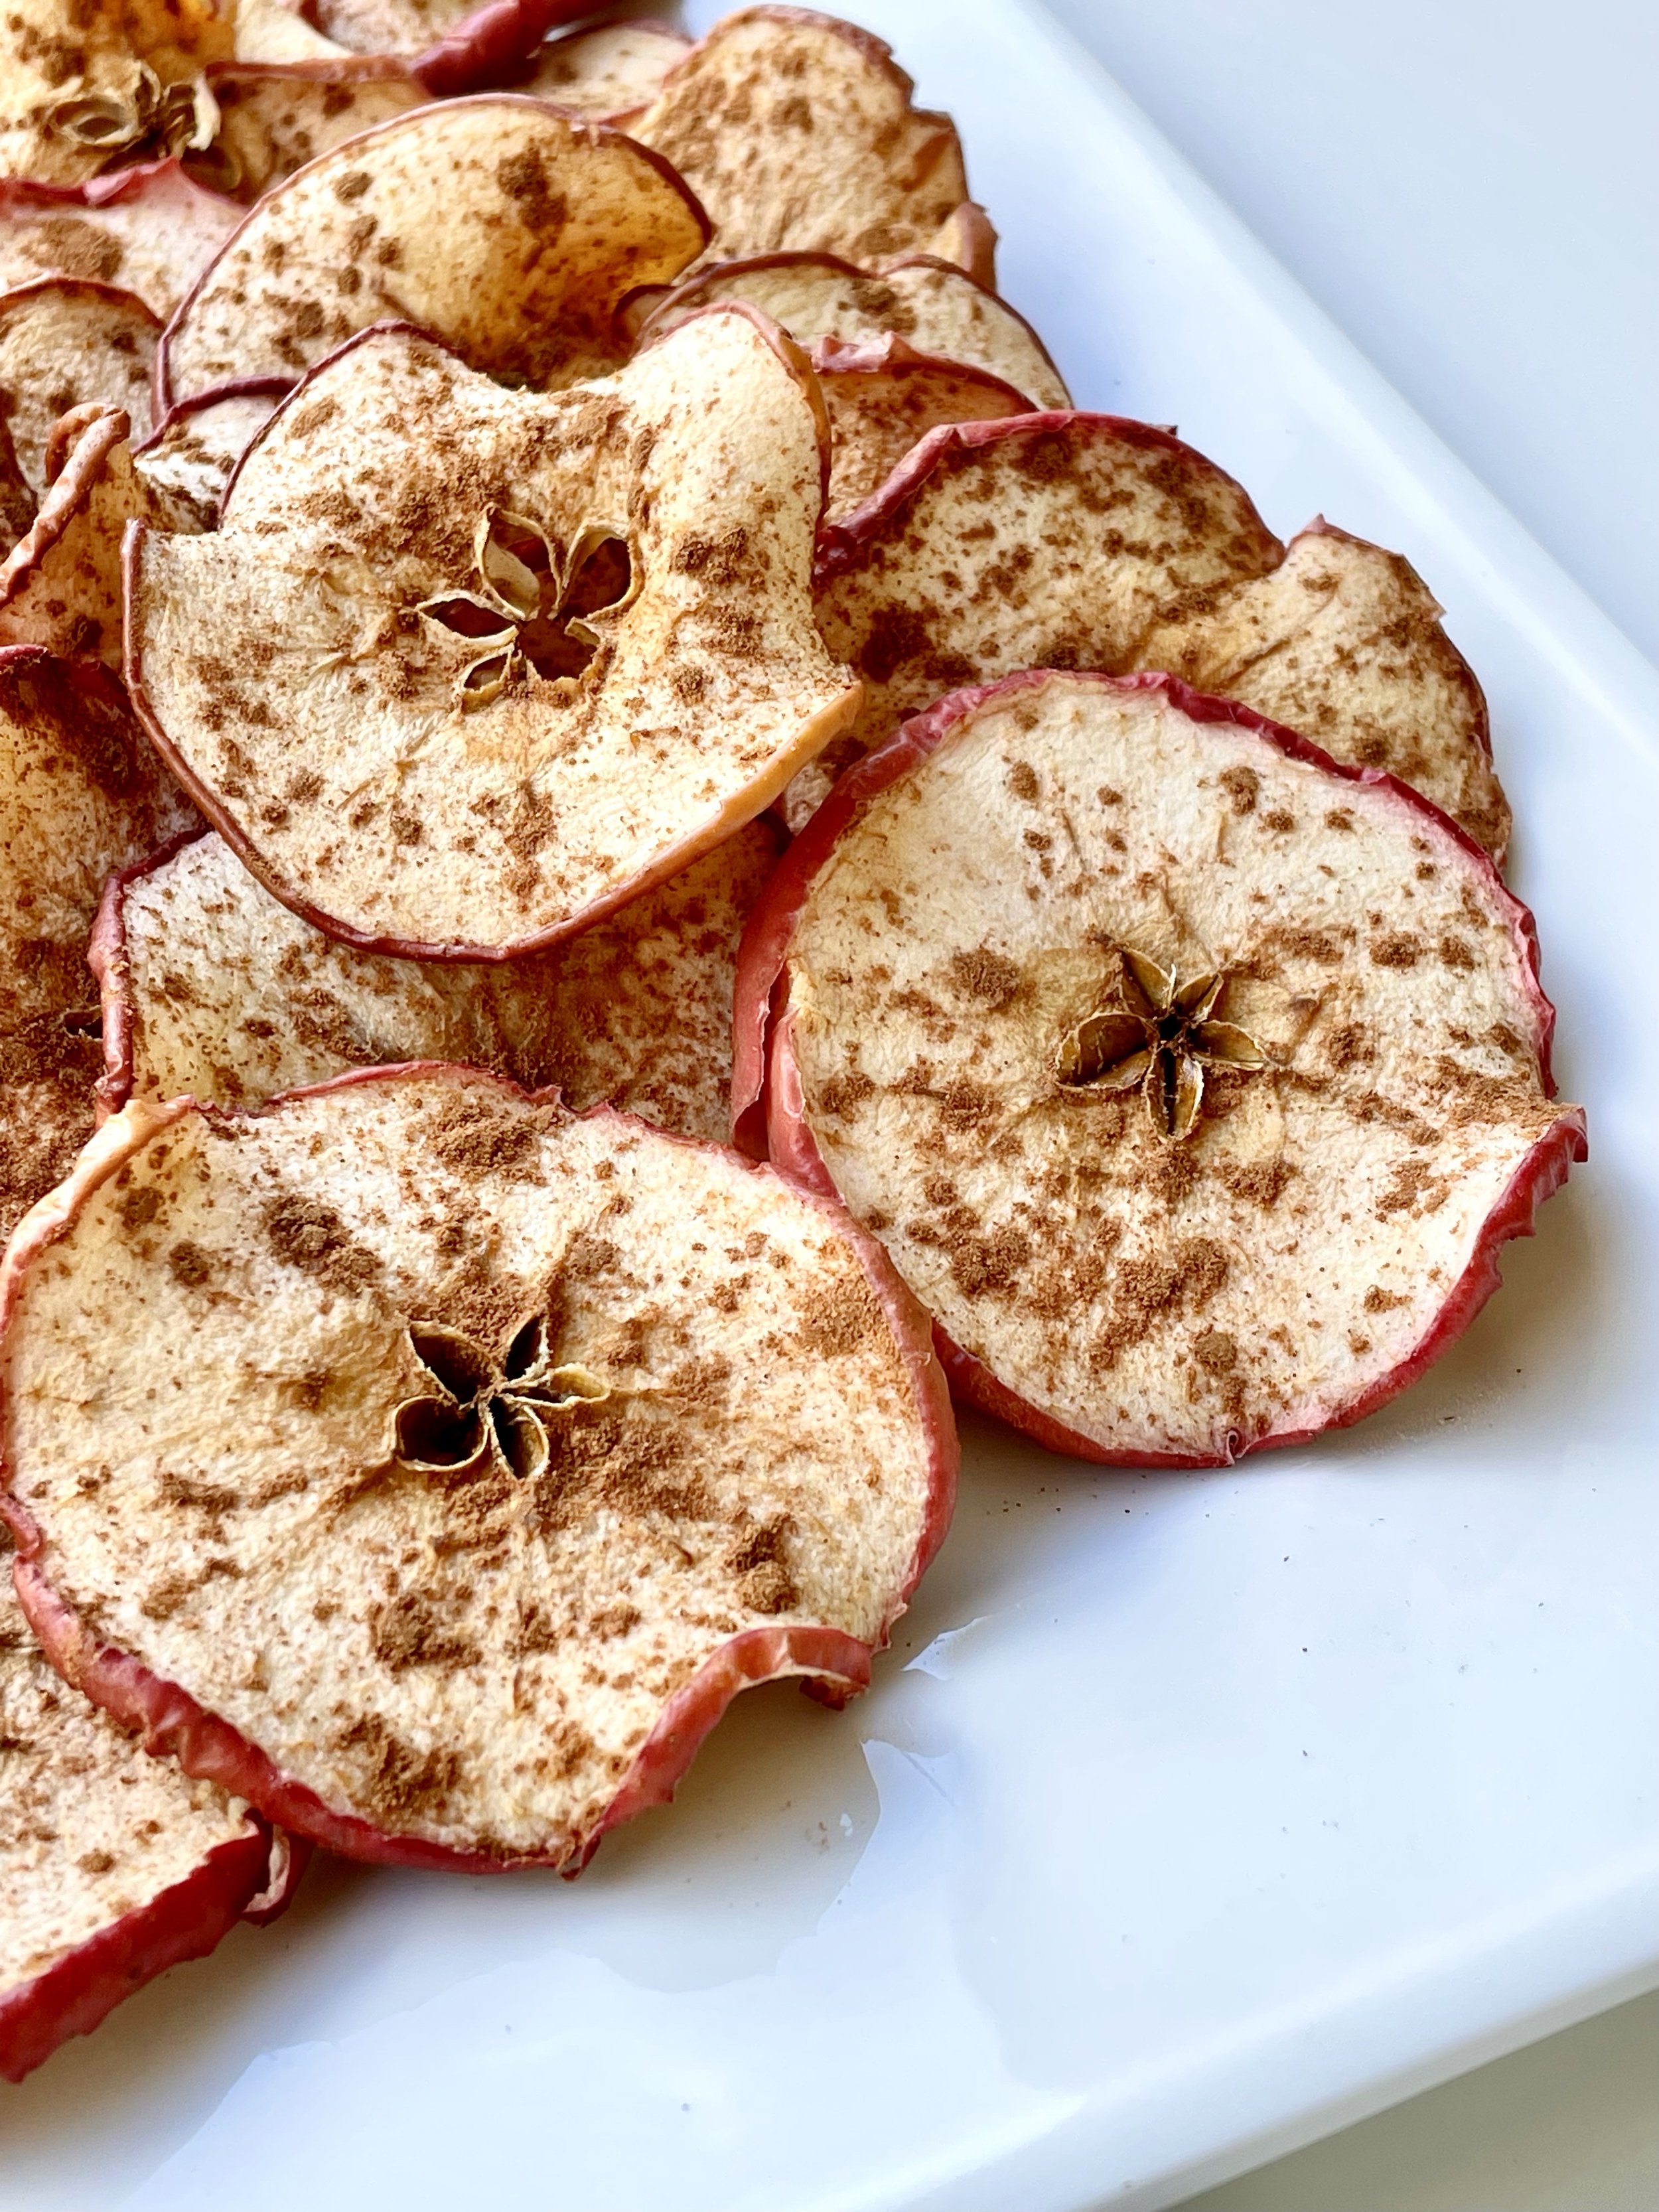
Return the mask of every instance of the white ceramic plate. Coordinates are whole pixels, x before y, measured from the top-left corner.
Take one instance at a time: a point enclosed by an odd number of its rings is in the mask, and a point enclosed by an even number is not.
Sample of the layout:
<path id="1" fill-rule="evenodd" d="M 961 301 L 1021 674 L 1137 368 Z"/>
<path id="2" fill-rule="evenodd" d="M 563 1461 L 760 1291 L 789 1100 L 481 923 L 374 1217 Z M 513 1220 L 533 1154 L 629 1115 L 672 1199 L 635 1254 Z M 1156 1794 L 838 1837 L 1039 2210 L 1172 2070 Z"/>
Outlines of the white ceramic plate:
<path id="1" fill-rule="evenodd" d="M 870 0 L 861 11 L 963 126 L 975 185 L 1005 231 L 1005 287 L 1044 329 L 1081 402 L 1170 422 L 1246 483 L 1281 533 L 1317 511 L 1411 555 L 1485 679 L 1518 825 L 1515 879 L 1539 914 L 1565 1094 L 1589 1100 L 1593 1158 L 1508 1261 L 1509 1285 L 1450 1359 L 1381 1418 L 1336 1440 L 1209 1478 L 1144 1479 L 1079 1468 L 973 1425 L 958 1524 L 868 1699 L 837 1717 L 780 1688 L 740 1704 L 669 1811 L 610 1841 L 584 1879 L 474 1881 L 320 1867 L 286 1923 L 167 1978 L 0 2103 L 0 2205 L 290 2212 L 296 2203 L 375 2212 L 1053 2212 L 1160 2204 L 1659 1979 L 1659 1867 L 1650 1788 L 1659 1692 L 1654 1627 L 1656 1029 L 1645 997 L 1654 953 L 1659 681 L 1324 322 L 1079 51 L 1020 0 Z"/>

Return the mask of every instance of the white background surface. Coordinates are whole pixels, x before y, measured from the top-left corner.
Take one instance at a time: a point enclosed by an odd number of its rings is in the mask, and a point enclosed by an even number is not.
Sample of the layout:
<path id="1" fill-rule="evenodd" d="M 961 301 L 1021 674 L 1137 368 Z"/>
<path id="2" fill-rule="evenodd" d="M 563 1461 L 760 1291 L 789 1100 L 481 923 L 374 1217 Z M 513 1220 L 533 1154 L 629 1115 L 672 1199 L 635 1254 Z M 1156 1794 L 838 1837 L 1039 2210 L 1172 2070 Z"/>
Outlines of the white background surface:
<path id="1" fill-rule="evenodd" d="M 1659 1699 L 1651 1622 L 1656 1036 L 1627 1018 L 1650 983 L 1655 757 L 1635 657 L 1138 128 L 1011 0 L 875 0 L 861 9 L 963 121 L 974 173 L 1006 230 L 1009 288 L 1048 331 L 1082 400 L 1171 420 L 1242 476 L 1281 532 L 1316 510 L 1411 554 L 1487 682 L 1519 821 L 1518 882 L 1540 912 L 1570 1094 L 1589 1097 L 1596 1158 L 1506 1262 L 1506 1290 L 1462 1346 L 1405 1401 L 1346 1437 L 1215 1477 L 1149 1479 L 1066 1468 L 974 1423 L 959 1523 L 862 1708 L 836 1717 L 782 1691 L 746 1698 L 701 1759 L 676 1806 L 613 1839 L 576 1887 L 319 1869 L 286 1922 L 143 1992 L 94 2039 L 64 2052 L 0 2110 L 0 2204 L 39 2212 L 345 2204 L 394 2212 L 499 2203 L 568 2212 L 1079 2212 L 1104 2189 L 1141 2212 L 1650 1983 L 1659 1963 L 1659 1879 L 1645 1753 Z M 1327 2212 L 1383 2212 L 1388 2198 L 1327 2195 Z"/>
<path id="2" fill-rule="evenodd" d="M 1568 36 L 1559 7 L 1536 0 L 1396 0 L 1386 11 L 1342 0 L 1048 0 L 1048 3 L 1429 423 L 1651 657 L 1659 654 L 1659 10 L 1647 0 L 1591 0 L 1574 10 Z M 1186 2212 L 1649 2212 L 1659 2204 L 1659 1998 L 1647 1997 L 1193 2200 Z"/>
<path id="3" fill-rule="evenodd" d="M 1659 660 L 1659 6 L 1644 0 L 1050 0 L 1050 7 L 1440 436 L 1647 653 Z"/>

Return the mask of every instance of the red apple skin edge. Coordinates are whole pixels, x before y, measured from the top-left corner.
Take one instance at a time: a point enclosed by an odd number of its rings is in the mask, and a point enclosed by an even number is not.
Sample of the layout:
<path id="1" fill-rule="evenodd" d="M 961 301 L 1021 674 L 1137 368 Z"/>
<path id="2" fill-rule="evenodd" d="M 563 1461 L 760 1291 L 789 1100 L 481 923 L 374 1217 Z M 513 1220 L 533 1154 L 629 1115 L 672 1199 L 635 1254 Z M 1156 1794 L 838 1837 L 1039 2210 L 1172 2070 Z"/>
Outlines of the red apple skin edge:
<path id="1" fill-rule="evenodd" d="M 106 1927 L 33 1980 L 0 1996 L 0 2078 L 19 2082 L 68 2039 L 91 2033 L 115 2007 L 145 1983 L 174 1965 L 211 1953 L 247 1908 L 270 1885 L 274 1840 L 260 1821 L 247 1834 L 215 1847 L 184 1879 Z"/>
<path id="2" fill-rule="evenodd" d="M 0 1512 L 17 1542 L 13 1577 L 20 1603 L 53 1667 L 156 1754 L 172 1754 L 186 1773 L 215 1782 L 290 1833 L 362 1861 L 477 1874 L 544 1864 L 578 1873 L 605 1832 L 641 1810 L 669 1802 L 702 1743 L 739 1691 L 786 1675 L 806 1676 L 827 1703 L 840 1704 L 868 1686 L 872 1662 L 947 1531 L 955 1500 L 960 1453 L 948 1386 L 933 1351 L 931 1324 L 878 1243 L 848 1216 L 838 1200 L 801 1187 L 771 1166 L 744 1161 L 748 1172 L 773 1176 L 826 1213 L 857 1254 L 901 1347 L 930 1449 L 930 1484 L 922 1529 L 905 1581 L 873 1646 L 832 1627 L 805 1624 L 749 1630 L 726 1640 L 668 1703 L 604 1814 L 571 1851 L 559 1857 L 469 1852 L 380 1829 L 356 1815 L 337 1812 L 307 1786 L 283 1774 L 265 1753 L 187 1693 L 116 1647 L 97 1642 L 39 1567 L 43 1534 L 18 1500 L 0 1493 Z M 88 1195 L 158 1132 L 198 1110 L 234 1125 L 259 1117 L 183 1098 L 147 1109 L 125 1130 L 106 1122 L 64 1184 L 24 1217 L 0 1266 L 0 1338 L 9 1325 L 29 1267 L 59 1237 Z M 364 1083 L 423 1075 L 491 1085 L 512 1097 L 555 1103 L 556 1090 L 526 1093 L 507 1080 L 442 1061 L 417 1061 L 349 1073 L 278 1097 L 270 1105 Z M 582 1116 L 661 1139 L 666 1133 L 602 1104 Z M 674 1134 L 668 1140 L 692 1150 L 724 1153 L 726 1148 Z"/>
<path id="3" fill-rule="evenodd" d="M 806 1119 L 787 1000 L 787 953 L 818 866 L 868 800 L 926 759 L 962 720 L 988 700 L 1044 684 L 1051 672 L 1030 671 L 946 695 L 845 774 L 784 855 L 750 917 L 739 949 L 734 1000 L 732 1125 L 737 1143 L 754 1154 L 763 1142 L 773 1161 L 797 1181 L 828 1197 L 840 1196 Z M 933 1323 L 934 1347 L 955 1395 L 1062 1453 L 1103 1464 L 1177 1468 L 1230 1465 L 1249 1452 L 1298 1443 L 1368 1417 L 1416 1380 L 1457 1340 L 1501 1282 L 1496 1252 L 1510 1238 L 1534 1233 L 1536 1207 L 1565 1182 L 1571 1165 L 1589 1157 L 1583 1111 L 1567 1112 L 1529 1149 L 1487 1218 L 1474 1251 L 1429 1330 L 1403 1361 L 1319 1427 L 1272 1432 L 1249 1443 L 1232 1436 L 1224 1454 L 1205 1456 L 1112 1452 L 1062 1424 L 1014 1392 Z M 1123 691 L 1159 690 L 1192 719 L 1250 730 L 1288 757 L 1320 767 L 1350 782 L 1388 789 L 1459 844 L 1491 879 L 1523 952 L 1524 974 L 1536 1017 L 1540 1072 L 1548 1095 L 1555 1090 L 1548 1063 L 1556 1012 L 1540 986 L 1534 916 L 1505 889 L 1485 852 L 1432 803 L 1383 771 L 1339 763 L 1299 735 L 1239 704 L 1200 694 L 1174 677 L 1151 672 L 1121 678 L 1091 675 L 1079 679 Z"/>
<path id="4" fill-rule="evenodd" d="M 408 65 L 408 70 L 436 99 L 447 98 L 499 83 L 527 61 L 547 32 L 592 13 L 590 0 L 494 0 L 465 17 Z"/>

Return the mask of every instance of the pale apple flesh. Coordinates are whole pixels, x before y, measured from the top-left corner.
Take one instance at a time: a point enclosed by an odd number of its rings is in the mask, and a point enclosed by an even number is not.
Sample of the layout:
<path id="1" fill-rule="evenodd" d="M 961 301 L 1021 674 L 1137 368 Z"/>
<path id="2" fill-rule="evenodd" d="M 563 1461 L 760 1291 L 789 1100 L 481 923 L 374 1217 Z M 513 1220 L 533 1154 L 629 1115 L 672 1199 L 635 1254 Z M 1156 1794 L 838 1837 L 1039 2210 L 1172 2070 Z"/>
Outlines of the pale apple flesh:
<path id="1" fill-rule="evenodd" d="M 711 849 L 763 810 L 856 711 L 859 687 L 825 654 L 812 621 L 809 583 L 827 437 L 817 385 L 803 356 L 751 309 L 712 308 L 644 349 L 617 376 L 551 394 L 507 391 L 410 331 L 372 333 L 334 358 L 283 405 L 240 465 L 214 533 L 187 538 L 134 529 L 128 538 L 128 682 L 154 740 L 220 831 L 275 896 L 343 942 L 410 957 L 470 960 L 512 957 L 572 935 Z"/>
<path id="2" fill-rule="evenodd" d="M 278 181 L 309 161 L 366 130 L 428 102 L 430 93 L 405 67 L 388 56 L 261 64 L 239 60 L 212 70 L 208 78 L 221 114 L 216 147 L 226 169 L 226 189 L 250 204 Z"/>
<path id="3" fill-rule="evenodd" d="M 688 188 L 659 157 L 617 133 L 577 123 L 533 100 L 493 94 L 417 107 L 320 155 L 274 187 L 246 218 L 177 312 L 161 343 L 156 390 L 165 404 L 236 380 L 270 376 L 295 380 L 354 335 L 386 319 L 419 322 L 479 368 L 539 385 L 573 380 L 619 357 L 611 331 L 616 307 L 630 289 L 671 279 L 703 247 L 708 223 Z"/>
<path id="4" fill-rule="evenodd" d="M 955 1433 L 925 1320 L 874 1243 L 836 1206 L 738 1158 L 603 1109 L 580 1118 L 469 1070 L 428 1066 L 354 1075 L 248 1115 L 134 1102 L 101 1128 L 66 1184 L 19 1232 L 1 1282 L 8 1456 L 30 1616 L 58 1664 L 144 1740 L 298 1832 L 360 1856 L 485 1871 L 528 1863 L 575 1868 L 618 1817 L 665 1796 L 729 1696 L 752 1680 L 794 1673 L 855 1692 L 944 1532 L 955 1480 Z M 140 1374 L 173 1377 L 164 1441 L 139 1412 Z M 111 1475 L 88 1485 L 88 1450 Z"/>
<path id="5" fill-rule="evenodd" d="M 697 194 L 714 223 L 714 251 L 724 260 L 784 251 L 829 252 L 860 264 L 929 248 L 937 232 L 969 198 L 959 142 L 949 117 L 914 107 L 911 84 L 883 41 L 843 21 L 803 9 L 761 6 L 725 17 L 670 73 L 658 99 L 629 125 L 632 135 L 665 155 Z"/>
<path id="6" fill-rule="evenodd" d="M 98 994 L 84 963 L 88 939 L 106 875 L 132 862 L 194 819 L 145 743 L 118 683 L 98 663 L 66 661 L 29 645 L 0 646 L 0 1239 L 9 1235 L 21 1215 L 64 1176 L 94 1125 L 95 1083 L 101 1067 Z"/>
<path id="7" fill-rule="evenodd" d="M 198 185 L 174 159 L 123 168 L 78 185 L 53 185 L 31 179 L 0 179 L 0 289 L 14 289 L 42 276 L 59 276 L 118 287 L 141 298 L 157 317 L 166 320 L 241 219 L 243 211 L 232 199 Z"/>
<path id="8" fill-rule="evenodd" d="M 483 967 L 393 960 L 357 952 L 315 930 L 266 893 L 215 835 L 193 837 L 109 879 L 88 955 L 102 990 L 105 1072 L 99 1090 L 104 1109 L 190 1094 L 203 1101 L 240 1107 L 363 1066 L 428 1058 L 465 1061 L 535 1090 L 555 1086 L 576 1111 L 605 1102 L 679 1133 L 724 1142 L 729 1133 L 732 1009 L 738 941 L 777 858 L 779 837 L 768 819 L 756 821 L 679 875 L 550 952 Z"/>
<path id="9" fill-rule="evenodd" d="M 1115 679 L 1037 672 L 950 697 L 849 774 L 782 862 L 740 957 L 733 1109 L 750 1133 L 764 1080 L 772 1158 L 842 1200 L 885 1244 L 937 1325 L 952 1378 L 966 1394 L 1058 1447 L 1126 1463 L 1212 1465 L 1358 1419 L 1395 1394 L 1458 1335 L 1498 1280 L 1492 1255 L 1583 1155 L 1583 1112 L 1553 1103 L 1547 1065 L 1553 1012 L 1538 986 L 1531 922 L 1470 839 L 1414 793 L 1377 771 L 1343 769 L 1291 733 L 1159 675 Z"/>
<path id="10" fill-rule="evenodd" d="M 1494 772 L 1480 688 L 1438 623 L 1438 609 L 1406 562 L 1322 524 L 1284 548 L 1233 480 L 1171 434 L 1112 416 L 1076 413 L 933 431 L 861 508 L 825 527 L 818 556 L 818 617 L 827 643 L 866 679 L 861 720 L 823 767 L 837 770 L 951 687 L 1038 666 L 1123 673 L 1166 668 L 1289 722 L 1340 761 L 1385 769 L 1413 784 L 1501 860 L 1510 815 Z"/>
<path id="11" fill-rule="evenodd" d="M 888 478 L 896 465 L 928 431 L 944 423 L 1000 419 L 1034 412 L 1034 402 L 1008 382 L 981 369 L 921 353 L 902 338 L 890 335 L 878 340 L 848 344 L 830 337 L 818 342 L 810 356 L 823 388 L 832 432 L 831 470 L 824 518 L 832 522 L 860 505 Z"/>
<path id="12" fill-rule="evenodd" d="M 46 448 L 58 420 L 78 406 L 94 402 L 125 410 L 143 434 L 149 428 L 151 375 L 161 327 L 153 312 L 137 296 L 101 283 L 45 276 L 0 296 L 0 412 L 5 415 L 21 471 L 39 498 L 47 488 Z"/>
<path id="13" fill-rule="evenodd" d="M 779 322 L 809 352 L 823 340 L 879 343 L 890 335 L 927 354 L 980 369 L 1010 384 L 1045 410 L 1070 408 L 1067 389 L 1036 332 L 1012 307 L 963 270 L 936 258 L 913 255 L 876 274 L 826 253 L 782 253 L 716 264 L 672 289 L 639 295 L 623 305 L 623 316 L 645 331 L 659 333 L 697 308 L 721 300 L 744 299 Z"/>
<path id="14" fill-rule="evenodd" d="M 619 21 L 569 32 L 547 41 L 538 52 L 522 89 L 586 119 L 624 126 L 658 95 L 666 74 L 684 57 L 691 43 L 687 35 L 670 26 L 648 20 Z"/>
<path id="15" fill-rule="evenodd" d="M 12 1558 L 0 1541 L 0 1874 L 8 1905 L 0 1933 L 0 2079 L 19 2081 L 71 2037 L 92 2032 L 120 2001 L 167 1967 L 208 1953 L 262 1895 L 278 1909 L 286 1901 L 288 1849 L 245 1804 L 147 1753 L 54 1671 L 39 1648 L 12 1588 Z"/>

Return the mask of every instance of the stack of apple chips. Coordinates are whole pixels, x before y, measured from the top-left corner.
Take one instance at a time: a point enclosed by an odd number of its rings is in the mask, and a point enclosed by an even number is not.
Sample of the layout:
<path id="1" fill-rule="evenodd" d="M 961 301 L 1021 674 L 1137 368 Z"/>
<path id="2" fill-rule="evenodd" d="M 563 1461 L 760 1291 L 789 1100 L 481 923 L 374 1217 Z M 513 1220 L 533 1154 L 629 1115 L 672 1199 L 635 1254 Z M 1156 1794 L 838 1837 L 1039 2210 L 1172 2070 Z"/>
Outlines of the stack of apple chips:
<path id="1" fill-rule="evenodd" d="M 835 1704 L 858 1690 L 947 1528 L 957 1471 L 952 1392 L 1064 1452 L 1129 1465 L 1212 1466 L 1363 1417 L 1437 1357 L 1497 1284 L 1493 1254 L 1583 1154 L 1583 1115 L 1553 1102 L 1532 923 L 1499 876 L 1508 826 L 1480 689 L 1407 562 L 1321 520 L 1282 544 L 1237 483 L 1168 431 L 1076 409 L 1035 331 L 995 291 L 992 225 L 969 198 L 958 139 L 868 33 L 795 9 L 749 9 L 697 43 L 631 21 L 558 33 L 547 0 L 465 13 L 423 0 L 95 7 L 71 82 L 35 82 L 58 0 L 23 0 L 0 37 L 0 720 L 6 836 L 0 1387 L 15 1584 L 0 1746 L 0 1856 L 17 1909 L 0 1972 L 0 2070 L 17 2076 L 152 1972 L 282 1907 L 311 1844 L 403 1864 L 579 1869 L 611 1826 L 665 1798 L 737 1691 L 788 1674 Z"/>

